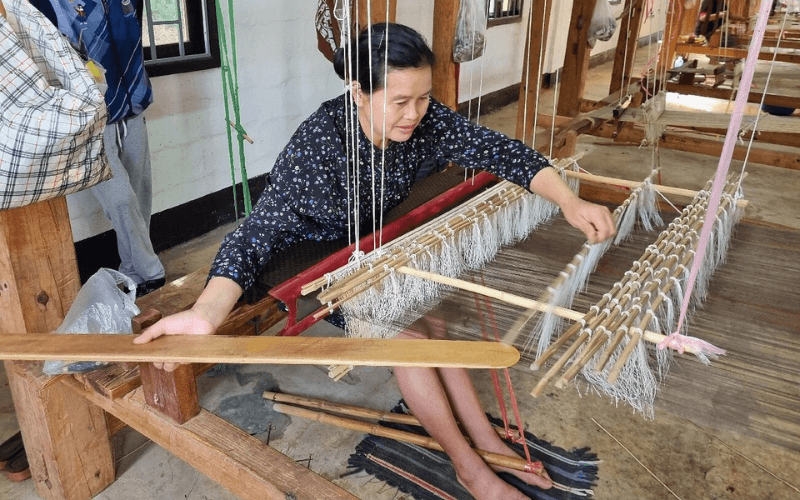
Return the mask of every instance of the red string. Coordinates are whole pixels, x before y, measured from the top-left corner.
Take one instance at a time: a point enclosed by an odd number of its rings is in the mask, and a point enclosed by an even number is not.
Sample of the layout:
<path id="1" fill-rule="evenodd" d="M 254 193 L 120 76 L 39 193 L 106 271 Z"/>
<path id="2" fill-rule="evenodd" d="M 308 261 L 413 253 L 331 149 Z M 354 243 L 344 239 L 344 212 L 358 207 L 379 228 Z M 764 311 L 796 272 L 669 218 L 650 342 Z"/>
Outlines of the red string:
<path id="1" fill-rule="evenodd" d="M 503 369 L 511 404 L 517 425 L 518 437 L 514 437 L 511 431 L 507 416 L 504 399 L 497 375 L 493 369 L 492 373 L 495 389 L 505 428 L 506 437 L 514 442 L 522 445 L 524 450 L 527 463 L 525 468 L 527 472 L 534 472 L 540 469 L 541 464 L 536 464 L 540 467 L 535 467 L 532 461 L 529 449 L 524 434 L 523 426 L 518 404 L 510 377 L 510 373 L 507 367 Z M 494 336 L 496 341 L 500 342 L 500 336 L 490 298 L 483 298 L 485 308 L 490 321 Z M 488 341 L 488 336 L 481 312 L 480 301 L 477 293 L 473 293 L 484 339 Z M 480 275 L 481 285 L 485 286 L 485 282 L 482 272 Z"/>

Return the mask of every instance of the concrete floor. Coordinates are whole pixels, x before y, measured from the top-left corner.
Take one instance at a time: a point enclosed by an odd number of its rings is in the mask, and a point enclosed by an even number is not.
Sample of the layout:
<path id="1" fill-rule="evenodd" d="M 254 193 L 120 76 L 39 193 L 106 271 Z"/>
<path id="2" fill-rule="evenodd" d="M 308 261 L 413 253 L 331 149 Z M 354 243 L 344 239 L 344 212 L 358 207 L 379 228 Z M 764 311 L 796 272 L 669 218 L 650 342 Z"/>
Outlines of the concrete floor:
<path id="1" fill-rule="evenodd" d="M 527 395 L 536 380 L 525 366 L 512 370 L 512 379 L 520 395 L 522 415 L 531 431 L 563 448 L 590 446 L 603 461 L 595 496 L 599 499 L 800 499 L 800 455 L 752 437 L 719 430 L 675 416 L 667 409 L 659 408 L 652 422 L 609 400 L 570 389 L 551 392 L 536 401 Z M 339 478 L 345 471 L 347 458 L 362 435 L 274 413 L 260 395 L 263 390 L 278 386 L 282 391 L 386 410 L 401 397 L 389 368 L 357 368 L 338 383 L 331 381 L 321 367 L 223 366 L 199 379 L 202 406 L 235 423 L 363 499 L 383 500 L 408 498 L 373 478 L 361 475 Z M 128 428 L 114 437 L 118 479 L 98 499 L 224 500 L 236 498 L 190 466 Z M 799 172 L 752 164 L 744 188 L 751 202 L 746 216 L 800 229 Z M 587 153 L 580 165 L 594 173 L 632 179 L 643 179 L 652 167 L 650 150 L 612 145 L 602 139 L 582 137 L 578 149 Z M 718 159 L 693 154 L 662 150 L 663 183 L 695 189 L 713 175 Z M 161 254 L 171 280 L 210 262 L 222 236 L 232 227 L 228 226 Z M 17 425 L 4 372 L 0 371 L 0 442 L 15 432 Z M 37 500 L 31 481 L 11 483 L 0 475 L 0 500 Z M 586 97 L 599 99 L 606 95 L 610 63 L 591 70 Z M 516 105 L 485 116 L 482 123 L 512 134 L 516 117 Z M 488 373 L 482 371 L 472 374 L 487 409 L 493 410 L 496 405 Z M 324 335 L 333 333 L 325 323 L 309 334 Z M 646 50 L 638 57 L 640 67 L 648 60 Z M 543 101 L 553 93 L 543 92 Z"/>

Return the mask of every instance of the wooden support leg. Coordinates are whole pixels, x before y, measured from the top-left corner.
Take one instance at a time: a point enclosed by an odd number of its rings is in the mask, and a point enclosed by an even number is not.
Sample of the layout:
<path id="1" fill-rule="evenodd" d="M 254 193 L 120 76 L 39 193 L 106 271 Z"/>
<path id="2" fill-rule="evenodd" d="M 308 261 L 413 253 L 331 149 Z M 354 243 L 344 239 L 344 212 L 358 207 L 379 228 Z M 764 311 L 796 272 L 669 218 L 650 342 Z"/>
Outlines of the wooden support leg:
<path id="1" fill-rule="evenodd" d="M 572 14 L 569 28 L 569 32 L 557 108 L 558 115 L 574 117 L 578 115 L 580 110 L 580 103 L 583 96 L 591 49 L 587 40 L 588 31 L 595 5 L 595 0 L 574 0 L 572 8 Z"/>
<path id="2" fill-rule="evenodd" d="M 147 404 L 179 424 L 184 423 L 199 413 L 200 408 L 193 365 L 181 365 L 175 371 L 171 372 L 156 368 L 153 363 L 140 363 L 140 372 L 142 387 Z"/>
<path id="3" fill-rule="evenodd" d="M 6 361 L 5 365 L 20 427 L 22 431 L 27 456 L 38 495 L 47 500 L 87 500 L 93 498 L 115 480 L 113 457 L 104 412 L 100 407 L 94 405 L 64 389 L 58 381 L 64 377 L 48 377 L 36 374 L 41 372 L 40 365 Z"/>
<path id="4" fill-rule="evenodd" d="M 114 480 L 114 465 L 103 411 L 85 400 L 65 393 L 56 381 L 59 377 L 45 377 L 37 364 L 6 363 L 9 381 L 37 493 L 47 500 L 84 500 L 94 497 Z M 3 332 L 52 331 L 59 325 L 77 293 L 80 284 L 65 197 L 7 211 L 0 211 L 0 331 L 0 343 Z"/>

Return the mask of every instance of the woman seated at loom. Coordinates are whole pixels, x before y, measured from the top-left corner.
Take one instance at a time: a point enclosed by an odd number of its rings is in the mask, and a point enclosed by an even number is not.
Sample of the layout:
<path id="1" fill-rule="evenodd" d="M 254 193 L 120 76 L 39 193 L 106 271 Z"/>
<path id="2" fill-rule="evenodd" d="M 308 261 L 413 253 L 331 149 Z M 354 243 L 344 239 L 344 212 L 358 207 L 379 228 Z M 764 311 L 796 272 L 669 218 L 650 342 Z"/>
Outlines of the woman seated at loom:
<path id="1" fill-rule="evenodd" d="M 486 170 L 528 189 L 558 204 L 567 220 L 595 243 L 613 236 L 614 226 L 608 209 L 578 199 L 544 157 L 521 142 L 475 124 L 431 98 L 433 54 L 422 36 L 411 28 L 396 24 L 377 24 L 353 41 L 352 54 L 359 54 L 346 73 L 343 49 L 338 51 L 334 65 L 339 76 L 357 75 L 344 94 L 325 103 L 302 123 L 276 161 L 264 191 L 252 213 L 223 242 L 210 271 L 210 279 L 193 308 L 163 319 L 137 337 L 136 343 L 144 343 L 163 335 L 186 334 L 213 334 L 273 254 L 300 240 L 333 240 L 348 236 L 351 200 L 360 200 L 360 227 L 371 227 L 373 213 L 372 174 L 374 170 L 380 208 L 384 213 L 406 199 L 414 182 L 431 173 L 422 168 L 424 160 L 435 159 L 438 166 L 453 162 L 463 167 Z M 450 457 L 462 484 L 479 500 L 526 499 L 524 495 L 500 479 L 471 448 L 456 424 L 461 422 L 475 448 L 515 456 L 494 431 L 484 413 L 466 369 L 403 368 L 393 369 L 404 399 L 430 435 L 440 443 Z M 547 489 L 552 485 L 548 477 L 510 470 L 527 482 Z M 356 183 L 347 175 L 348 157 L 359 162 L 360 181 Z M 358 120 L 358 152 L 354 155 L 350 127 Z M 434 337 L 446 336 L 441 322 L 431 321 Z M 397 338 L 419 338 L 419 333 L 403 332 Z M 164 369 L 174 369 L 174 365 L 166 362 Z"/>

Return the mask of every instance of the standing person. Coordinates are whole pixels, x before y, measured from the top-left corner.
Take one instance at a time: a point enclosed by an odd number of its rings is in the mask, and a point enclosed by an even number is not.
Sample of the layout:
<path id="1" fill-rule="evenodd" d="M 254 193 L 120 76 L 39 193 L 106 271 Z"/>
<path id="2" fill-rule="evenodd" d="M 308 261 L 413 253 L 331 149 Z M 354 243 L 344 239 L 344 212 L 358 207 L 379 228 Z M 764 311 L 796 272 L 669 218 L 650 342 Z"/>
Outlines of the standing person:
<path id="1" fill-rule="evenodd" d="M 91 191 L 102 206 L 116 233 L 118 251 L 121 260 L 119 271 L 128 276 L 137 284 L 136 296 L 140 297 L 164 285 L 165 281 L 165 269 L 154 251 L 150 237 L 150 223 L 152 203 L 151 162 L 144 111 L 153 102 L 152 88 L 144 67 L 141 37 L 141 24 L 142 0 L 31 0 L 32 4 L 48 17 L 69 40 L 83 58 L 105 92 L 108 120 L 104 133 L 104 145 L 113 177 L 92 187 Z"/>
<path id="2" fill-rule="evenodd" d="M 134 342 L 143 343 L 166 334 L 213 334 L 273 254 L 300 240 L 334 240 L 348 235 L 349 200 L 360 199 L 360 225 L 370 228 L 373 214 L 371 157 L 375 156 L 375 179 L 385 187 L 379 195 L 384 205 L 377 210 L 387 211 L 405 199 L 415 181 L 429 173 L 426 160 L 434 159 L 437 166 L 453 162 L 467 168 L 482 168 L 524 187 L 558 204 L 568 221 L 585 233 L 590 242 L 600 242 L 614 235 L 614 225 L 608 210 L 577 198 L 545 158 L 519 141 L 472 123 L 430 97 L 434 54 L 418 32 L 398 24 L 379 24 L 360 34 L 352 51 L 360 56 L 346 73 L 342 51 L 338 52 L 333 65 L 340 77 L 358 75 L 345 94 L 322 104 L 297 130 L 270 172 L 267 186 L 252 213 L 223 242 L 210 271 L 210 279 L 193 308 L 163 319 L 141 334 Z M 460 421 L 476 448 L 496 453 L 515 455 L 491 428 L 466 370 L 396 367 L 394 371 L 404 399 L 430 435 L 438 441 L 450 457 L 460 481 L 477 500 L 524 500 L 526 496 L 500 479 L 472 449 L 457 426 Z M 545 488 L 553 486 L 548 477 L 509 470 L 528 483 Z M 358 123 L 358 154 L 347 155 L 350 125 Z M 348 161 L 359 161 L 360 182 L 355 188 L 347 175 Z M 435 338 L 445 336 L 443 323 L 432 319 L 428 322 Z M 421 334 L 410 332 L 401 333 L 398 338 L 414 338 Z M 167 362 L 163 368 L 173 370 L 175 365 Z M 352 196 L 357 188 L 360 198 Z"/>

